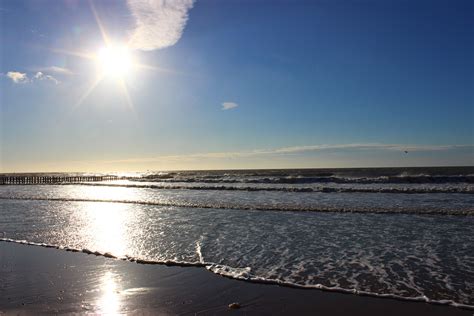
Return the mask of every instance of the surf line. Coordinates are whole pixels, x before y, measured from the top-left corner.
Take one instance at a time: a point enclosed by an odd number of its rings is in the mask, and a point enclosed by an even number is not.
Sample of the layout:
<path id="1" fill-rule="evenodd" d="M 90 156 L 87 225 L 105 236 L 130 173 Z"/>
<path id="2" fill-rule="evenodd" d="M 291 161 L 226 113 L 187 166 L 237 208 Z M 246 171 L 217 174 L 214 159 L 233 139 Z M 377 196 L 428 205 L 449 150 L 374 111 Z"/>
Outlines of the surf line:
<path id="1" fill-rule="evenodd" d="M 474 305 L 463 304 L 450 300 L 433 300 L 424 295 L 413 297 L 406 297 L 388 293 L 377 293 L 353 289 L 347 289 L 339 287 L 329 287 L 321 284 L 305 285 L 278 280 L 266 279 L 262 277 L 254 276 L 252 277 L 245 273 L 235 274 L 230 271 L 248 270 L 246 269 L 233 268 L 228 266 L 213 263 L 199 262 L 173 261 L 170 260 L 162 261 L 142 259 L 126 255 L 124 256 L 116 256 L 108 252 L 93 251 L 85 248 L 83 249 L 28 241 L 26 240 L 18 240 L 4 237 L 0 237 L 0 242 L 5 242 L 56 249 L 87 254 L 90 255 L 100 256 L 111 259 L 133 262 L 140 264 L 161 265 L 170 266 L 206 268 L 209 271 L 214 273 L 234 280 L 288 287 L 300 289 L 313 290 L 315 289 L 330 292 L 336 292 L 348 294 L 355 294 L 357 295 L 417 302 L 421 302 L 440 305 L 447 305 L 464 309 L 474 310 Z"/>

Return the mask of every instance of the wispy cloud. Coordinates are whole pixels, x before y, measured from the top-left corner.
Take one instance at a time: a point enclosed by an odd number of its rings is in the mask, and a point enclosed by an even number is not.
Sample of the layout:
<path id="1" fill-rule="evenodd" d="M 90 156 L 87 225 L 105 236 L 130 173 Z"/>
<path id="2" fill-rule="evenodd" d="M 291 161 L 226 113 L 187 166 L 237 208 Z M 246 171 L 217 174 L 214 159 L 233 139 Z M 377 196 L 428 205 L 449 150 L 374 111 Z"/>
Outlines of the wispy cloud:
<path id="1" fill-rule="evenodd" d="M 47 75 L 42 72 L 38 72 L 34 75 L 33 80 L 46 80 L 51 81 L 56 84 L 58 84 L 60 83 L 57 79 L 50 75 Z"/>
<path id="2" fill-rule="evenodd" d="M 347 144 L 325 145 L 314 145 L 304 146 L 286 147 L 263 152 L 268 153 L 295 153 L 316 151 L 327 150 L 350 150 L 348 149 L 357 150 L 382 150 L 415 152 L 430 151 L 442 151 L 463 148 L 474 148 L 474 145 L 418 145 L 396 144 L 391 144 L 369 143 L 366 144 L 362 143 L 360 144 L 357 143 L 353 144 Z"/>
<path id="3" fill-rule="evenodd" d="M 223 103 L 222 104 L 222 110 L 227 110 L 234 109 L 234 108 L 238 107 L 238 104 L 233 102 L 225 102 Z"/>
<path id="4" fill-rule="evenodd" d="M 46 37 L 47 36 L 39 31 L 40 30 L 35 29 L 31 29 L 30 32 L 35 35 L 42 38 Z"/>
<path id="5" fill-rule="evenodd" d="M 15 83 L 23 84 L 29 82 L 29 79 L 26 73 L 24 73 L 13 71 L 9 71 L 5 76 L 9 78 Z"/>
<path id="6" fill-rule="evenodd" d="M 315 145 L 275 148 L 276 149 L 259 149 L 250 151 L 230 152 L 222 152 L 200 153 L 177 155 L 167 155 L 151 157 L 116 160 L 107 161 L 106 163 L 147 163 L 169 161 L 192 161 L 202 159 L 228 159 L 243 158 L 263 156 L 272 156 L 298 154 L 302 154 L 310 152 L 327 151 L 331 150 L 340 151 L 346 150 L 347 151 L 361 150 L 374 151 L 397 151 L 401 153 L 408 152 L 422 152 L 447 151 L 461 149 L 474 149 L 474 144 L 458 145 L 415 145 L 393 144 L 384 144 L 374 143 L 362 144 L 345 144 L 323 145 Z"/>
<path id="7" fill-rule="evenodd" d="M 164 48 L 174 45 L 181 37 L 188 18 L 188 12 L 193 6 L 194 0 L 128 0 L 127 3 L 136 21 L 135 28 L 131 34 L 129 45 L 132 48 L 146 51 Z"/>
<path id="8" fill-rule="evenodd" d="M 55 66 L 51 66 L 47 67 L 43 67 L 37 68 L 34 70 L 46 73 L 53 73 L 63 75 L 73 75 L 73 72 L 69 69 L 63 67 Z"/>
<path id="9" fill-rule="evenodd" d="M 39 71 L 33 74 L 28 75 L 27 73 L 23 73 L 15 71 L 10 71 L 5 75 L 4 76 L 10 79 L 15 83 L 17 84 L 21 84 L 32 83 L 36 81 L 49 81 L 58 84 L 61 82 L 52 76 Z"/>

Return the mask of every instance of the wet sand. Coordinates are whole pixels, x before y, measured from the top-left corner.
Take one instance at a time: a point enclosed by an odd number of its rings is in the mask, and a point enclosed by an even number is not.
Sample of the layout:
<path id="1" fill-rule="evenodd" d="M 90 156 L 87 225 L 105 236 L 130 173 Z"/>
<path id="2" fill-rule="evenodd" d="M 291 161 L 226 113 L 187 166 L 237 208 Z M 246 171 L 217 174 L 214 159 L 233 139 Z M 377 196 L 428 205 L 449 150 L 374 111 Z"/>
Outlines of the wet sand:
<path id="1" fill-rule="evenodd" d="M 26 315 L 75 313 L 82 314 L 109 314 L 200 315 L 228 314 L 264 315 L 405 315 L 472 315 L 472 311 L 453 307 L 414 302 L 321 291 L 290 288 L 273 285 L 251 283 L 222 277 L 214 274 L 203 268 L 191 267 L 170 267 L 162 265 L 146 265 L 109 258 L 35 246 L 0 242 L 0 315 Z M 240 309 L 231 310 L 227 306 L 235 301 L 242 305 Z"/>

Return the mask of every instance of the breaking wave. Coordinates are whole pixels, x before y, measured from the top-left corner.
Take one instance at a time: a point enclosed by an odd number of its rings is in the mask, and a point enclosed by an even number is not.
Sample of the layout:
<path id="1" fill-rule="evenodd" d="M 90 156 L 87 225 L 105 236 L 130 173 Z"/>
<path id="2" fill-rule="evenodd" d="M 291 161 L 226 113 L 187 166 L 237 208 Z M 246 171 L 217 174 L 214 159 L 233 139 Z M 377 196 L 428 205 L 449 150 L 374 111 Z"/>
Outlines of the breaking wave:
<path id="1" fill-rule="evenodd" d="M 129 180 L 140 182 L 140 181 L 153 182 L 166 182 L 173 183 L 177 182 L 192 183 L 238 183 L 261 184 L 301 184 L 324 183 L 336 183 L 340 184 L 351 183 L 363 184 L 382 183 L 407 184 L 422 184 L 426 183 L 430 184 L 455 183 L 474 183 L 474 175 L 428 175 L 424 174 L 414 175 L 409 175 L 403 174 L 392 176 L 364 177 L 350 177 L 329 175 L 317 176 L 277 176 L 273 177 L 224 175 L 220 176 L 207 175 L 203 176 L 197 175 L 166 174 L 167 175 L 160 174 L 158 175 L 152 175 L 134 178 L 129 178 Z"/>
<path id="2" fill-rule="evenodd" d="M 413 194 L 436 193 L 453 193 L 474 194 L 474 186 L 462 187 L 374 187 L 370 188 L 358 187 L 277 187 L 251 186 L 238 186 L 216 185 L 170 185 L 148 184 L 137 184 L 133 183 L 125 184 L 97 183 L 74 183 L 72 184 L 63 184 L 67 185 L 104 186 L 115 187 L 144 188 L 151 189 L 174 190 L 201 190 L 205 191 L 209 190 L 222 191 L 270 191 L 293 192 L 295 193 L 302 192 L 335 193 L 374 193 Z"/>
<path id="3" fill-rule="evenodd" d="M 330 212 L 351 213 L 404 214 L 420 214 L 470 216 L 474 215 L 474 208 L 466 209 L 438 209 L 431 207 L 416 207 L 410 208 L 406 207 L 402 208 L 396 207 L 376 207 L 378 208 L 360 206 L 347 208 L 343 207 L 325 207 L 280 205 L 276 204 L 272 205 L 251 205 L 239 204 L 233 205 L 229 204 L 209 203 L 191 203 L 169 202 L 163 202 L 132 200 L 104 199 L 61 198 L 42 197 L 4 197 L 0 196 L 0 200 L 15 200 L 38 201 L 84 202 L 122 203 L 131 204 L 170 207 L 210 209 L 237 210 L 264 211 L 308 212 Z"/>

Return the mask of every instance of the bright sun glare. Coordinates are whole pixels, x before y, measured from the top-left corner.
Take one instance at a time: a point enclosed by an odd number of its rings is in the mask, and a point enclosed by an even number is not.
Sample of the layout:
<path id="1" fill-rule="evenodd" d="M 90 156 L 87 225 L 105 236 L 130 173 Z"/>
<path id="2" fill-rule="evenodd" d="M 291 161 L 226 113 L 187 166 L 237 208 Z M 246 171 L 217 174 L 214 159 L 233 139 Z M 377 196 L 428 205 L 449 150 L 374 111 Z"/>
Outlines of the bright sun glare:
<path id="1" fill-rule="evenodd" d="M 98 53 L 97 58 L 99 65 L 101 71 L 104 75 L 113 77 L 118 78 L 124 77 L 130 70 L 133 63 L 131 54 L 129 49 L 125 46 L 114 45 L 116 46 L 108 46 L 100 49 Z"/>
<path id="2" fill-rule="evenodd" d="M 112 78 L 119 85 L 120 89 L 123 94 L 130 109 L 133 111 L 133 103 L 127 87 L 127 82 L 133 71 L 140 69 L 145 69 L 157 71 L 168 71 L 165 69 L 140 63 L 134 56 L 133 50 L 123 42 L 113 42 L 108 36 L 96 11 L 92 1 L 89 2 L 103 40 L 104 46 L 94 53 L 87 52 L 65 51 L 61 52 L 90 60 L 96 64 L 97 72 L 94 79 L 87 88 L 77 102 L 76 106 L 80 105 L 105 78 Z"/>

